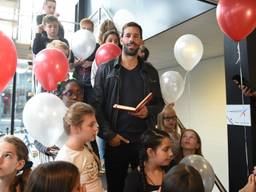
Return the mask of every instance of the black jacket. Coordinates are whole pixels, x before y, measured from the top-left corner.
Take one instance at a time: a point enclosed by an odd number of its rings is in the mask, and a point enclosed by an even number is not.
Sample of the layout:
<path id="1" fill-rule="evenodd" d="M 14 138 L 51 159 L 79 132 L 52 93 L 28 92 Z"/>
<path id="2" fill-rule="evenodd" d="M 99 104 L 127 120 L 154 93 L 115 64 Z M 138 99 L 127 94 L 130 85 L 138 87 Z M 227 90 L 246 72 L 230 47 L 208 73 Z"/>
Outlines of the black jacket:
<path id="1" fill-rule="evenodd" d="M 55 39 L 50 39 L 46 36 L 41 33 L 36 33 L 36 36 L 34 40 L 32 50 L 34 54 L 36 54 L 42 50 L 46 48 L 47 44 L 54 40 Z M 65 43 L 69 46 L 69 44 L 67 40 L 65 39 L 60 38 L 57 40 L 59 40 Z"/>
<path id="2" fill-rule="evenodd" d="M 120 77 L 121 59 L 120 57 L 119 59 L 113 60 L 99 66 L 95 79 L 94 94 L 94 100 L 93 105 L 96 110 L 96 115 L 100 128 L 99 132 L 99 136 L 104 138 L 107 140 L 111 140 L 118 132 L 117 124 L 118 110 L 113 108 L 113 104 L 119 104 L 119 94 L 121 83 Z M 144 97 L 150 92 L 154 93 L 153 94 L 153 98 L 147 106 L 149 113 L 148 117 L 146 119 L 146 123 L 148 128 L 155 127 L 158 113 L 162 110 L 164 104 L 161 93 L 160 88 L 158 72 L 156 70 L 150 63 L 144 63 L 138 56 L 138 60 L 141 65 L 140 73 L 142 78 L 144 82 Z"/>

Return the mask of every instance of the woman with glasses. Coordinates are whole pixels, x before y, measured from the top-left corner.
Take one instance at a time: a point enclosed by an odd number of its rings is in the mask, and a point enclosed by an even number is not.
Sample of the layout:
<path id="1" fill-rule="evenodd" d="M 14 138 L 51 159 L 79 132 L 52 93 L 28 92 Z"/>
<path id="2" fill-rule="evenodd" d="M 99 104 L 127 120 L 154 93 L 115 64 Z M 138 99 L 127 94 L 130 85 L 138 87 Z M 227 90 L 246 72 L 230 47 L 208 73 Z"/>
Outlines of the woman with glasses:
<path id="1" fill-rule="evenodd" d="M 179 128 L 177 121 L 178 120 L 177 117 L 176 113 L 173 107 L 173 104 L 168 104 L 164 106 L 163 110 L 159 113 L 157 121 L 157 128 L 161 129 L 168 133 L 169 134 L 174 145 L 173 145 L 172 149 L 174 157 L 175 158 L 179 150 L 180 137 L 181 127 L 179 132 L 178 128 Z"/>

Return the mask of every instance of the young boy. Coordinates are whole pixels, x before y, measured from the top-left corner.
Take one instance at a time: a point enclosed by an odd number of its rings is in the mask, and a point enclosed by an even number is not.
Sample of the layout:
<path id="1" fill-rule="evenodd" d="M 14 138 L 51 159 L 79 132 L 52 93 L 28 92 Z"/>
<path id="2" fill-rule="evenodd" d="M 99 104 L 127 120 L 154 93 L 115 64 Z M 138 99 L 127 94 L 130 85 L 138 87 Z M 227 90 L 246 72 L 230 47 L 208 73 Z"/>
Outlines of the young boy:
<path id="1" fill-rule="evenodd" d="M 40 31 L 37 33 L 33 43 L 33 53 L 36 54 L 42 50 L 46 48 L 47 44 L 54 40 L 59 40 L 66 43 L 68 45 L 69 45 L 67 40 L 58 36 L 59 27 L 59 23 L 58 19 L 54 16 L 50 15 L 48 15 L 44 17 L 43 22 L 43 28 L 46 33 L 46 36 L 41 33 L 41 31 Z"/>
<path id="2" fill-rule="evenodd" d="M 48 46 L 45 48 L 55 48 L 60 50 L 64 53 L 67 58 L 69 57 L 69 51 L 70 53 L 69 47 L 65 42 L 58 40 L 52 40 L 54 41 L 50 41 L 52 42 L 46 45 Z"/>
<path id="3" fill-rule="evenodd" d="M 45 0 L 43 7 L 43 9 L 45 13 L 37 16 L 36 20 L 37 22 L 38 27 L 42 30 L 43 35 L 46 35 L 45 31 L 43 31 L 43 23 L 42 25 L 43 18 L 47 15 L 52 15 L 58 17 L 59 15 L 59 14 L 55 12 L 56 8 L 56 1 L 54 0 Z M 64 31 L 63 27 L 59 21 L 59 37 L 64 38 Z"/>
<path id="4" fill-rule="evenodd" d="M 87 103 L 91 104 L 92 100 L 92 87 L 90 79 L 91 73 L 91 69 L 92 63 L 95 58 L 95 56 L 96 52 L 99 47 L 99 44 L 96 44 L 96 47 L 94 51 L 87 59 L 82 61 L 80 60 L 75 60 L 74 63 L 74 70 L 73 77 L 79 81 L 79 82 L 83 87 L 85 95 L 84 97 L 84 101 Z M 85 29 L 92 32 L 93 34 L 94 28 L 94 24 L 91 20 L 87 18 L 83 18 L 80 22 L 80 29 Z"/>

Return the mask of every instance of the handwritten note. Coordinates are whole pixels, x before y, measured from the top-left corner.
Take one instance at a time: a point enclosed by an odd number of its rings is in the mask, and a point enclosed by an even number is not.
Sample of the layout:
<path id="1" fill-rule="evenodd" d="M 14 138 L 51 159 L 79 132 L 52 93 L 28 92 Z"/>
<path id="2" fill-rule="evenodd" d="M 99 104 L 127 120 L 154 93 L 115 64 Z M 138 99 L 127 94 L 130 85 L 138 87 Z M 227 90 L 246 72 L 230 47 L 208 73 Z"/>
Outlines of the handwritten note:
<path id="1" fill-rule="evenodd" d="M 226 113 L 227 119 L 227 124 L 230 125 L 247 126 L 251 126 L 251 114 L 250 105 L 227 105 Z"/>

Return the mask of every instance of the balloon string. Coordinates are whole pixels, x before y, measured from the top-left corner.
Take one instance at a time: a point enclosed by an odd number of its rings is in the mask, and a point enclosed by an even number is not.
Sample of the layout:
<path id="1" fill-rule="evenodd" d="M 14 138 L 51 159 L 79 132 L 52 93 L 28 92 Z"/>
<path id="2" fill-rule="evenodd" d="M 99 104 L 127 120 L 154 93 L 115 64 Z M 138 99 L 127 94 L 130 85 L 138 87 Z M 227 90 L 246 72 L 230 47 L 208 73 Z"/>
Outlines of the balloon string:
<path id="1" fill-rule="evenodd" d="M 188 70 L 186 74 L 185 73 L 184 82 L 184 87 L 186 83 L 188 80 L 188 89 L 187 87 L 188 93 L 188 115 L 189 113 L 188 118 L 188 122 L 191 127 L 191 104 L 190 100 L 191 96 L 191 92 L 190 79 L 190 74 Z"/>
<path id="2" fill-rule="evenodd" d="M 238 58 L 235 64 L 238 64 L 240 62 L 241 58 L 240 50 L 240 46 L 239 41 L 237 45 L 237 50 Z"/>
<path id="3" fill-rule="evenodd" d="M 184 85 L 185 87 L 187 76 L 189 75 L 189 71 L 187 71 L 184 78 Z"/>
<path id="4" fill-rule="evenodd" d="M 240 82 L 241 82 L 240 86 L 242 86 L 239 88 L 242 88 L 243 82 L 243 76 L 242 67 L 241 58 L 240 45 L 238 41 L 237 48 L 238 58 L 235 64 L 238 64 L 239 62 L 239 66 Z M 244 141 L 245 155 L 246 161 L 247 171 L 247 175 L 249 175 L 249 165 L 248 154 L 247 141 L 248 143 L 247 139 L 246 126 L 243 126 L 244 134 Z M 243 106 L 245 102 L 244 101 L 244 95 L 242 91 L 241 90 L 242 106 Z M 245 115 L 244 117 L 244 123 L 245 121 Z"/>

